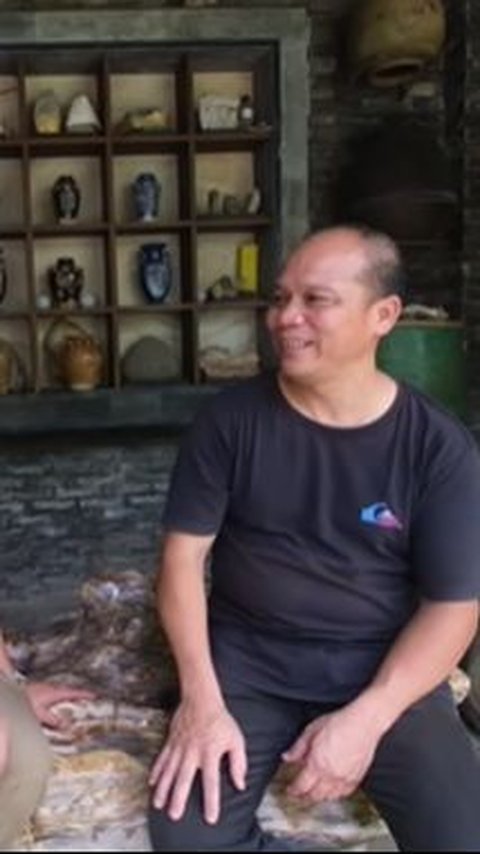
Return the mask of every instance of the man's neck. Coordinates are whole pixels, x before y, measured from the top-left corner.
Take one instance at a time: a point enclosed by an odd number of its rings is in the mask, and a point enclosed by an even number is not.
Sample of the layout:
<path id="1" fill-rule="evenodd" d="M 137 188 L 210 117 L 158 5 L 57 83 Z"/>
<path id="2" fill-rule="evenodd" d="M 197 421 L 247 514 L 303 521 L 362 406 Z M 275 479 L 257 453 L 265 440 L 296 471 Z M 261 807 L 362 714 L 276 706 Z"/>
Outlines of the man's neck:
<path id="1" fill-rule="evenodd" d="M 398 389 L 397 383 L 387 375 L 375 370 L 367 375 L 353 377 L 350 373 L 348 378 L 313 383 L 297 381 L 279 374 L 278 379 L 281 392 L 292 407 L 317 423 L 340 428 L 353 428 L 363 426 L 378 420 L 390 409 L 396 397 Z"/>

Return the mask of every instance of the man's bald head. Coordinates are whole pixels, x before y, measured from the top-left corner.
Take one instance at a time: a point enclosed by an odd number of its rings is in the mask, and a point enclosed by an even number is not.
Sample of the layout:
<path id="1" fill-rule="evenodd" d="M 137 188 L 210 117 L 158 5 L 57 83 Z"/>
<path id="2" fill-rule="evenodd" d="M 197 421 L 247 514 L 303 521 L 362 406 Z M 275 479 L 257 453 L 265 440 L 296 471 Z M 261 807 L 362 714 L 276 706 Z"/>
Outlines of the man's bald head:
<path id="1" fill-rule="evenodd" d="M 325 249 L 328 244 L 329 250 L 347 254 L 351 252 L 360 253 L 364 261 L 359 263 L 357 278 L 364 285 L 371 290 L 373 299 L 394 295 L 403 300 L 405 296 L 405 277 L 399 251 L 394 241 L 387 235 L 362 226 L 347 225 L 328 228 L 311 235 L 299 248 L 314 252 L 321 248 Z"/>

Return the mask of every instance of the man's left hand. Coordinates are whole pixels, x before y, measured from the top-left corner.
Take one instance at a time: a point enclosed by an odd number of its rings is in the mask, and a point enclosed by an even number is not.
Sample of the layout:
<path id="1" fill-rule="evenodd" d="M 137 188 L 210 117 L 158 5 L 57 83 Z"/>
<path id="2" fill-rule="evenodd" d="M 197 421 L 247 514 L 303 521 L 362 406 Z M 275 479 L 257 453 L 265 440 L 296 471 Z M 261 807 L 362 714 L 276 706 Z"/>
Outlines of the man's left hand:
<path id="1" fill-rule="evenodd" d="M 282 757 L 285 762 L 298 764 L 299 770 L 287 790 L 289 795 L 312 802 L 317 802 L 346 797 L 355 791 L 364 778 L 372 762 L 381 734 L 363 718 L 353 704 L 336 712 L 320 716 L 310 723 L 286 753 Z"/>
<path id="2" fill-rule="evenodd" d="M 25 686 L 26 693 L 35 714 L 41 724 L 54 729 L 60 729 L 68 727 L 69 722 L 68 718 L 52 708 L 57 704 L 66 701 L 71 701 L 89 699 L 93 699 L 94 695 L 92 692 L 82 689 L 48 683 L 32 682 L 28 682 Z"/>

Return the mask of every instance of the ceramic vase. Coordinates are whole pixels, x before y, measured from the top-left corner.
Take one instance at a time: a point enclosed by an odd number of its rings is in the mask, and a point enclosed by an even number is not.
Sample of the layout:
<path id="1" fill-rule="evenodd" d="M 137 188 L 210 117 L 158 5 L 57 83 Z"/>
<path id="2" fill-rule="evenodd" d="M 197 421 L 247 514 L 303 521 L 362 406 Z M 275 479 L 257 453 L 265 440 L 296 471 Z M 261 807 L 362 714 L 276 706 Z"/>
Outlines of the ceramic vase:
<path id="1" fill-rule="evenodd" d="M 349 35 L 351 63 L 356 77 L 364 77 L 373 85 L 381 87 L 395 86 L 408 82 L 427 64 L 436 58 L 444 43 L 446 27 L 445 11 L 441 0 L 359 0 L 353 7 Z"/>
<path id="2" fill-rule="evenodd" d="M 73 258 L 69 257 L 61 257 L 57 259 L 55 266 L 49 269 L 49 285 L 51 294 L 52 304 L 57 307 L 78 307 L 84 282 L 84 274 L 82 269 L 76 266 Z"/>
<path id="3" fill-rule="evenodd" d="M 148 301 L 152 303 L 161 303 L 166 299 L 171 289 L 172 283 L 172 270 L 170 253 L 167 244 L 161 242 L 145 244 L 140 247 L 138 258 L 139 272 L 139 280 L 143 291 Z"/>
<path id="4" fill-rule="evenodd" d="M 154 173 L 141 173 L 136 178 L 132 186 L 133 194 L 134 210 L 136 219 L 145 222 L 151 221 L 158 217 L 160 196 L 160 184 Z"/>
<path id="5" fill-rule="evenodd" d="M 78 185 L 73 176 L 67 175 L 63 175 L 58 178 L 52 189 L 52 196 L 54 205 L 55 217 L 60 224 L 72 222 L 76 219 L 80 208 L 81 194 Z"/>

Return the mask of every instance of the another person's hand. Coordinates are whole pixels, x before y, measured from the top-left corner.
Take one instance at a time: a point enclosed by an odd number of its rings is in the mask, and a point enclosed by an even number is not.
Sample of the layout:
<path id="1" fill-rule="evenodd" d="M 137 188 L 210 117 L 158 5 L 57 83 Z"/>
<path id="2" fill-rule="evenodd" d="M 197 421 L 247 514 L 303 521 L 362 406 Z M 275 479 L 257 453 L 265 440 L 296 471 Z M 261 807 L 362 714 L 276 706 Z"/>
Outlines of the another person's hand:
<path id="1" fill-rule="evenodd" d="M 310 802 L 317 802 L 345 797 L 353 793 L 362 782 L 372 762 L 381 734 L 373 725 L 361 718 L 353 704 L 336 712 L 320 716 L 310 723 L 290 748 L 282 757 L 285 762 L 298 764 L 298 770 L 287 791 L 291 796 L 305 799 Z"/>
<path id="2" fill-rule="evenodd" d="M 8 759 L 8 754 L 10 739 L 8 719 L 2 716 L 0 719 L 0 779 L 6 770 Z"/>
<path id="3" fill-rule="evenodd" d="M 26 693 L 35 714 L 40 723 L 48 727 L 55 729 L 61 729 L 67 727 L 69 723 L 68 717 L 53 708 L 56 704 L 67 701 L 71 701 L 87 699 L 93 699 L 94 694 L 87 690 L 49 683 L 35 682 L 26 682 L 25 687 Z"/>
<path id="4" fill-rule="evenodd" d="M 228 756 L 230 776 L 235 787 L 239 790 L 245 789 L 247 765 L 244 737 L 237 723 L 222 705 L 209 710 L 185 701 L 180 704 L 172 720 L 167 740 L 153 766 L 149 780 L 151 786 L 155 788 L 153 803 L 156 808 L 161 809 L 168 803 L 168 815 L 173 820 L 178 820 L 183 816 L 195 776 L 199 772 L 202 778 L 204 813 L 205 822 L 216 824 L 220 814 L 220 767 L 223 756 Z"/>

